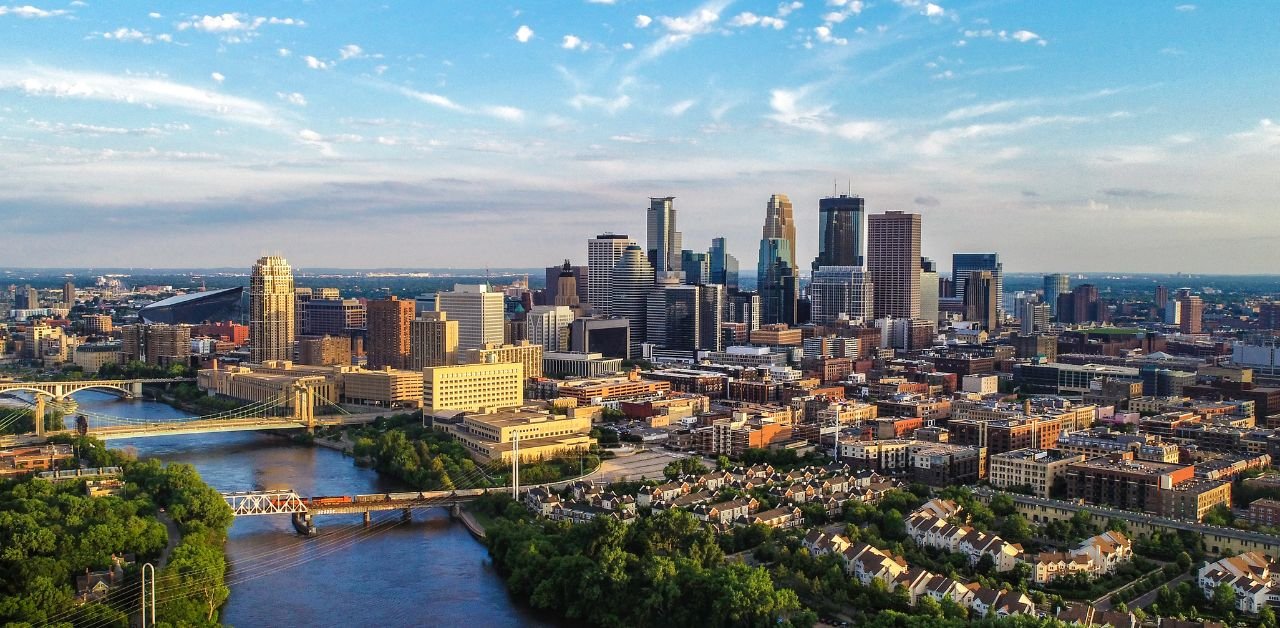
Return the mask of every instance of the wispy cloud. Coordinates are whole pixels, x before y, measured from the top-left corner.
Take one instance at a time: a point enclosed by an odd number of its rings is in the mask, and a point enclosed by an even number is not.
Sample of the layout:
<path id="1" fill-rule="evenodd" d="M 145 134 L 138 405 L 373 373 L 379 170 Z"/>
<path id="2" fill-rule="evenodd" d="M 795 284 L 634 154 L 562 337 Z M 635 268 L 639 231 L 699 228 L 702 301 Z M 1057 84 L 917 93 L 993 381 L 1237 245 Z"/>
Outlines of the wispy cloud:
<path id="1" fill-rule="evenodd" d="M 930 133 L 919 144 L 917 148 L 921 154 L 934 156 L 942 154 L 955 144 L 962 141 L 1009 135 L 1040 126 L 1064 124 L 1076 124 L 1090 121 L 1090 118 L 1078 116 L 1030 116 L 1011 122 L 975 124 L 938 130 Z"/>
<path id="2" fill-rule="evenodd" d="M 278 124 L 279 120 L 273 109 L 253 100 L 223 94 L 163 79 L 126 75 L 115 75 L 37 67 L 26 68 L 0 67 L 0 90 L 19 91 L 31 96 L 111 102 L 148 107 L 172 107 L 198 115 L 249 124 L 267 126 Z"/>
<path id="3" fill-rule="evenodd" d="M 1174 7 L 1174 10 L 1178 12 L 1191 12 L 1196 10 L 1197 6 L 1193 4 L 1179 4 Z"/>
<path id="4" fill-rule="evenodd" d="M 55 17 L 69 14 L 67 10 L 46 10 L 29 5 L 13 6 L 6 6 L 0 5 L 0 16 L 9 15 L 14 15 L 26 19 Z"/>
<path id="5" fill-rule="evenodd" d="M 826 135 L 833 135 L 853 141 L 870 141 L 882 139 L 892 133 L 892 129 L 884 123 L 871 120 L 840 120 L 831 111 L 831 106 L 824 104 L 809 104 L 808 102 L 813 86 L 806 86 L 796 89 L 775 89 L 770 92 L 770 106 L 773 112 L 767 116 L 771 120 L 793 128 Z"/>
<path id="6" fill-rule="evenodd" d="M 640 60 L 652 60 L 687 44 L 697 36 L 713 32 L 715 25 L 720 19 L 722 11 L 730 4 L 731 0 L 709 0 L 688 14 L 681 16 L 658 16 L 657 21 L 666 30 L 662 36 L 643 50 L 640 55 Z"/>
<path id="7" fill-rule="evenodd" d="M 526 113 L 522 110 L 515 107 L 499 105 L 483 105 L 476 107 L 464 106 L 443 95 L 406 88 L 398 88 L 399 92 L 408 97 L 417 101 L 447 110 L 470 115 L 481 115 L 512 122 L 519 122 L 524 120 Z"/>
<path id="8" fill-rule="evenodd" d="M 303 94 L 296 92 L 277 92 L 276 96 L 280 99 L 290 104 L 298 106 L 305 106 L 309 103 Z"/>

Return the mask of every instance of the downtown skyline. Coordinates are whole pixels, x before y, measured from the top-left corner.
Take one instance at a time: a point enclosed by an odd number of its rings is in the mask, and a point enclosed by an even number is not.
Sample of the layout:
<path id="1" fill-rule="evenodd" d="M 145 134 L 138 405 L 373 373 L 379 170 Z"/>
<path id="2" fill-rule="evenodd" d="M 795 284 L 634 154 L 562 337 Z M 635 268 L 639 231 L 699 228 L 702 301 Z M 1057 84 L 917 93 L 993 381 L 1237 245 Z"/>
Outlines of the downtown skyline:
<path id="1" fill-rule="evenodd" d="M 0 264 L 22 266 L 240 266 L 267 251 L 280 251 L 299 267 L 539 267 L 567 257 L 585 263 L 585 240 L 610 230 L 642 241 L 647 197 L 674 195 L 685 248 L 701 252 L 719 235 L 739 260 L 753 259 L 765 203 L 776 192 L 793 199 L 800 266 L 817 254 L 818 198 L 847 189 L 866 198 L 867 214 L 896 210 L 923 215 L 923 255 L 942 261 L 955 252 L 998 251 L 1008 271 L 1264 273 L 1275 267 L 1280 228 L 1270 215 L 1280 196 L 1271 180 L 1280 168 L 1280 89 L 1266 72 L 1280 60 L 1275 20 L 1261 4 L 1136 3 L 1059 13 L 1034 3 L 855 2 L 618 2 L 524 3 L 479 11 L 459 3 L 393 6 L 356 15 L 308 4 L 190 3 L 181 14 L 139 3 L 0 6 L 0 49 L 9 61 L 0 72 L 0 212 L 9 237 Z"/>

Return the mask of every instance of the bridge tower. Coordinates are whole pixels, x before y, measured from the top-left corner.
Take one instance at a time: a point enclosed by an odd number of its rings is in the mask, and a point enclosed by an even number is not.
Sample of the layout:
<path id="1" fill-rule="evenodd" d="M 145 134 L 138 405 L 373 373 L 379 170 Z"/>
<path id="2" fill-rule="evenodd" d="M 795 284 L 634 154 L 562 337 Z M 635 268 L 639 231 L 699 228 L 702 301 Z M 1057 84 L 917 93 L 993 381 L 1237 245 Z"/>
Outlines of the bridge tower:
<path id="1" fill-rule="evenodd" d="M 44 395 L 39 394 L 35 394 L 35 407 L 33 416 L 36 436 L 42 439 L 45 435 L 45 416 L 46 412 Z"/>
<path id="2" fill-rule="evenodd" d="M 129 388 L 128 398 L 141 398 L 142 394 L 142 381 L 134 381 L 130 383 Z"/>
<path id="3" fill-rule="evenodd" d="M 308 431 L 314 431 L 315 426 L 314 403 L 312 397 L 315 393 L 310 387 L 301 382 L 294 383 L 293 398 L 293 418 L 307 427 Z"/>

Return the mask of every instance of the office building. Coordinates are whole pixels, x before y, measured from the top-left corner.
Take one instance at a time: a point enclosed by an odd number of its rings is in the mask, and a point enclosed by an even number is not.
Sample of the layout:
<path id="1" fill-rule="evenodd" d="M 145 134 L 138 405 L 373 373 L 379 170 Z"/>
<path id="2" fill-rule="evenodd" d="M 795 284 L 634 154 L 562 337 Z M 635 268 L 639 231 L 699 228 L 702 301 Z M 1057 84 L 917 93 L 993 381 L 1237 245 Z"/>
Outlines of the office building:
<path id="1" fill-rule="evenodd" d="M 295 325 L 294 283 L 291 268 L 282 256 L 263 256 L 252 268 L 250 282 L 250 361 L 259 363 L 270 360 L 292 360 Z"/>
<path id="2" fill-rule="evenodd" d="M 647 298 L 646 327 L 646 342 L 665 349 L 690 352 L 698 350 L 701 337 L 701 327 L 700 286 L 668 283 L 656 286 L 651 290 Z"/>
<path id="3" fill-rule="evenodd" d="M 651 197 L 647 217 L 647 239 L 646 246 L 647 258 L 657 275 L 681 272 L 682 235 L 677 229 L 677 215 L 674 206 L 674 197 Z"/>
<path id="4" fill-rule="evenodd" d="M 523 402 L 524 386 L 524 367 L 520 362 L 504 363 L 474 364 L 428 367 L 422 371 L 424 389 L 423 396 L 423 412 L 435 412 L 441 410 L 479 411 L 483 408 L 503 408 L 519 406 Z"/>
<path id="5" fill-rule="evenodd" d="M 637 244 L 626 235 L 607 233 L 599 235 L 588 241 L 588 301 L 597 315 L 606 316 L 612 315 L 612 270 L 623 256 L 626 248 Z"/>
<path id="6" fill-rule="evenodd" d="M 861 266 L 822 266 L 815 270 L 809 286 L 809 293 L 812 306 L 811 322 L 818 325 L 829 325 L 846 320 L 858 324 L 871 321 L 873 313 L 874 286 Z"/>
<path id="7" fill-rule="evenodd" d="M 307 333 L 307 326 L 308 316 L 306 306 L 314 297 L 312 288 L 306 287 L 295 287 L 294 293 L 295 313 L 294 319 L 295 337 L 301 337 Z"/>
<path id="8" fill-rule="evenodd" d="M 611 358 L 630 359 L 630 332 L 629 321 L 624 318 L 577 318 L 570 324 L 570 348 L 572 352 L 598 353 Z"/>
<path id="9" fill-rule="evenodd" d="M 998 310 L 999 284 L 996 275 L 989 271 L 971 271 L 962 285 L 957 283 L 964 291 L 965 320 L 979 323 L 984 330 L 991 331 L 997 330 L 999 326 Z"/>
<path id="10" fill-rule="evenodd" d="M 1002 315 L 1004 311 L 1003 270 L 997 253 L 953 253 L 952 276 L 955 287 L 955 296 L 963 301 L 966 295 L 966 287 L 971 274 L 976 271 L 989 271 L 995 285 L 996 297 L 995 303 L 998 315 Z"/>
<path id="11" fill-rule="evenodd" d="M 618 358 L 608 358 L 599 353 L 565 352 L 543 352 L 543 370 L 545 375 L 560 377 L 582 377 L 595 378 L 615 375 L 622 370 L 622 360 Z"/>
<path id="12" fill-rule="evenodd" d="M 423 312 L 418 318 L 410 322 L 410 355 L 408 368 L 417 371 L 430 367 L 451 365 L 456 363 L 459 341 L 459 321 L 449 319 L 447 312 Z"/>
<path id="13" fill-rule="evenodd" d="M 1050 306 L 1050 316 L 1056 320 L 1057 316 L 1057 304 L 1059 295 L 1070 293 L 1070 279 L 1068 275 L 1064 274 L 1049 274 L 1043 276 L 1043 290 L 1042 301 Z"/>
<path id="14" fill-rule="evenodd" d="M 886 317 L 920 319 L 920 277 L 921 215 L 892 211 L 881 214 L 875 214 L 868 217 L 867 266 L 874 286 L 873 315 L 876 319 Z"/>
<path id="15" fill-rule="evenodd" d="M 723 237 L 713 238 L 709 254 L 710 278 L 707 283 L 723 285 L 730 292 L 736 291 L 739 286 L 738 280 L 739 264 L 737 258 L 727 252 L 726 241 Z"/>
<path id="16" fill-rule="evenodd" d="M 1191 294 L 1190 289 L 1183 288 L 1178 291 L 1176 298 L 1180 315 L 1177 321 L 1180 333 L 1187 334 L 1201 334 L 1204 308 L 1204 302 L 1200 296 Z"/>
<path id="17" fill-rule="evenodd" d="M 1024 301 L 1018 314 L 1020 321 L 1020 335 L 1029 336 L 1048 331 L 1050 316 L 1050 308 L 1048 304 L 1028 299 Z"/>
<path id="18" fill-rule="evenodd" d="M 320 337 L 303 337 L 298 340 L 298 363 L 303 365 L 320 366 L 350 365 L 352 361 L 351 343 L 349 338 L 338 336 L 325 335 Z"/>
<path id="19" fill-rule="evenodd" d="M 63 307 L 69 310 L 75 306 L 76 302 L 76 288 L 74 282 L 68 281 L 63 284 L 62 297 Z"/>
<path id="20" fill-rule="evenodd" d="M 410 353 L 410 324 L 414 317 L 414 302 L 393 297 L 386 299 L 367 302 L 367 331 L 365 344 L 368 369 L 379 369 L 387 367 L 394 369 L 407 369 Z"/>
<path id="21" fill-rule="evenodd" d="M 1110 313 L 1106 303 L 1100 299 L 1096 286 L 1089 284 L 1082 284 L 1068 293 L 1059 295 L 1057 301 L 1057 320 L 1062 323 L 1073 324 L 1081 324 L 1093 322 L 1100 323 L 1110 322 Z"/>
<path id="22" fill-rule="evenodd" d="M 459 363 L 464 364 L 519 363 L 523 366 L 523 371 L 528 378 L 535 378 L 542 377 L 543 371 L 543 345 L 533 344 L 524 339 L 517 343 L 507 344 L 491 343 L 479 348 L 463 350 L 459 354 Z"/>
<path id="23" fill-rule="evenodd" d="M 589 414 L 572 412 L 568 415 L 557 415 L 539 408 L 510 408 L 483 413 L 433 417 L 432 429 L 448 434 L 466 448 L 479 463 L 511 464 L 513 457 L 518 455 L 520 462 L 535 462 L 563 456 L 571 456 L 588 452 L 595 442 L 589 435 L 592 426 Z"/>
<path id="24" fill-rule="evenodd" d="M 573 307 L 589 302 L 589 287 L 590 275 L 588 266 L 574 266 L 566 259 L 563 265 L 545 268 L 546 280 L 543 303 L 549 305 L 565 305 Z"/>
<path id="25" fill-rule="evenodd" d="M 303 329 L 305 335 L 341 335 L 345 336 L 362 335 L 367 327 L 367 312 L 365 304 L 358 299 L 316 298 L 313 292 L 313 298 L 305 303 L 306 319 Z"/>
<path id="26" fill-rule="evenodd" d="M 422 373 L 417 371 L 401 370 L 386 367 L 380 370 L 353 370 L 343 374 L 343 398 L 350 403 L 400 408 L 416 408 L 421 404 L 424 392 L 424 382 Z M 411 305 L 413 301 L 403 301 Z"/>
<path id="27" fill-rule="evenodd" d="M 921 309 L 920 318 L 937 324 L 939 315 L 939 278 L 936 263 L 930 258 L 922 257 L 920 268 L 920 299 Z"/>
<path id="28" fill-rule="evenodd" d="M 1259 313 L 1258 317 L 1259 327 L 1266 330 L 1280 330 L 1280 301 L 1275 301 L 1267 300 L 1259 303 L 1258 306 Z"/>
<path id="29" fill-rule="evenodd" d="M 1167 286 L 1161 285 L 1157 285 L 1154 291 L 1154 301 L 1153 306 L 1156 311 L 1158 321 L 1164 319 L 1167 303 L 1169 299 L 1169 291 Z"/>
<path id="30" fill-rule="evenodd" d="M 628 245 L 612 270 L 610 311 L 612 316 L 626 318 L 630 324 L 630 354 L 640 356 L 640 344 L 646 341 L 646 320 L 647 298 L 654 284 L 655 270 L 638 245 Z"/>
<path id="31" fill-rule="evenodd" d="M 867 226 L 865 200 L 857 196 L 840 195 L 819 199 L 819 253 L 813 262 L 812 268 L 815 272 L 822 266 L 857 267 L 866 267 Z"/>
<path id="32" fill-rule="evenodd" d="M 475 349 L 491 343 L 500 344 L 505 340 L 504 325 L 504 299 L 502 293 L 493 291 L 488 285 L 481 284 L 473 285 L 455 284 L 453 291 L 437 293 L 437 310 L 447 312 L 448 318 L 458 321 L 459 339 L 459 350 Z"/>
<path id="33" fill-rule="evenodd" d="M 567 305 L 548 305 L 544 306 L 534 306 L 526 315 L 525 319 L 527 331 L 526 337 L 530 342 L 543 346 L 545 351 L 563 351 L 568 349 L 570 337 L 570 326 L 574 319 L 573 310 Z"/>
<path id="34" fill-rule="evenodd" d="M 724 345 L 723 325 L 727 306 L 727 292 L 725 286 L 716 284 L 699 285 L 700 297 L 699 349 L 709 351 L 720 351 Z"/>
<path id="35" fill-rule="evenodd" d="M 796 324 L 798 315 L 797 306 L 799 281 L 795 258 L 796 240 L 792 204 L 786 195 L 776 194 L 771 196 L 766 208 L 766 215 L 759 249 L 757 271 L 757 289 L 760 296 L 762 324 Z"/>

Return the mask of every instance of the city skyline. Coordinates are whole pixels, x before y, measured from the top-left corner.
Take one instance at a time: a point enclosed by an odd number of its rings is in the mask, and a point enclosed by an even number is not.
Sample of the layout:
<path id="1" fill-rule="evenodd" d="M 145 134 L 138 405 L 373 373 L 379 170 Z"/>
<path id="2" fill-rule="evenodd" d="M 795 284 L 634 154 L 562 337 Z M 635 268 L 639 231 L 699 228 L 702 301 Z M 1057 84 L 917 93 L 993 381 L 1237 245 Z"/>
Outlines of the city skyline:
<path id="1" fill-rule="evenodd" d="M 1125 4 L 1059 14 L 1032 3 L 989 5 L 952 2 L 711 2 L 657 6 L 630 2 L 533 3 L 472 13 L 411 5 L 382 7 L 355 21 L 332 7 L 285 3 L 266 5 L 190 4 L 180 14 L 136 4 L 40 3 L 0 10 L 1 48 L 13 61 L 0 70 L 0 212 L 12 237 L 0 264 L 62 266 L 237 267 L 292 238 L 309 244 L 281 252 L 297 267 L 541 267 L 565 258 L 586 259 L 581 240 L 609 230 L 641 239 L 647 197 L 676 196 L 686 248 L 701 252 L 718 235 L 741 261 L 755 258 L 759 207 L 775 192 L 794 201 L 798 264 L 817 255 L 819 197 L 848 191 L 866 198 L 868 215 L 894 210 L 922 214 L 922 254 L 940 261 L 963 251 L 998 251 L 1009 272 L 1119 272 L 1264 273 L 1275 264 L 1280 225 L 1268 217 L 1280 197 L 1270 179 L 1280 167 L 1279 87 L 1266 74 L 1279 58 L 1273 23 L 1261 5 Z"/>

